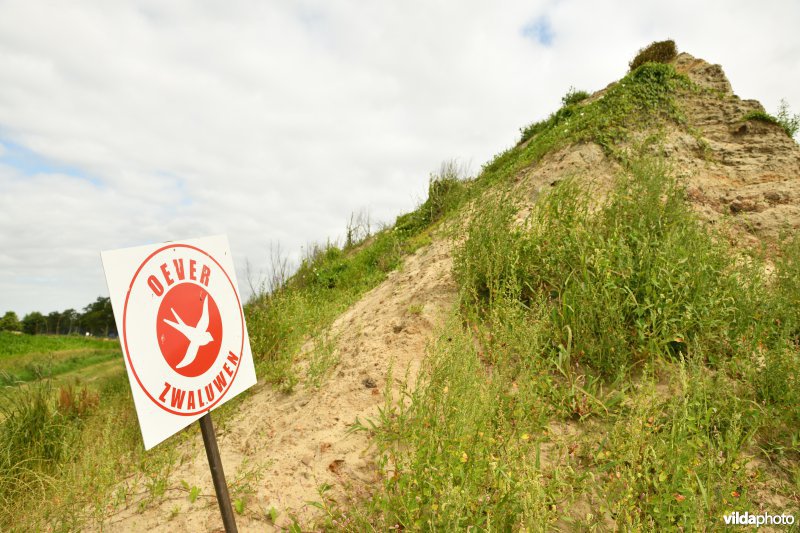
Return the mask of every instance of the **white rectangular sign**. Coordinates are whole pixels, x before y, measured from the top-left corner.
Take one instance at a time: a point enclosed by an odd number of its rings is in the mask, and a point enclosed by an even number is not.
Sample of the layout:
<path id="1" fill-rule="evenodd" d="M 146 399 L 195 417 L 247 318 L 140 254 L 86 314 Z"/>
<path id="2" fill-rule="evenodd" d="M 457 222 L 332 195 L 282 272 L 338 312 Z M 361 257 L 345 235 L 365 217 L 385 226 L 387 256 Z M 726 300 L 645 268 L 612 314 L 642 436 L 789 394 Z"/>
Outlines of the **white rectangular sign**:
<path id="1" fill-rule="evenodd" d="M 241 299 L 227 237 L 223 235 L 101 252 L 117 328 L 145 447 L 149 449 L 255 384 L 256 378 Z"/>

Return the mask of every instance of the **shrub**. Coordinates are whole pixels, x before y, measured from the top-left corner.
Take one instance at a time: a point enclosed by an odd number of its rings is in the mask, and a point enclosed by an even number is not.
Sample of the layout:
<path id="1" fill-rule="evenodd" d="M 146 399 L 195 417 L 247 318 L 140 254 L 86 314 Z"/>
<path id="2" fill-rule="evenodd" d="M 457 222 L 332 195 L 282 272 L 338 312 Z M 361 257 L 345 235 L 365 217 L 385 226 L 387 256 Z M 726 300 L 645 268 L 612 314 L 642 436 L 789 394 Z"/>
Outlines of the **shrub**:
<path id="1" fill-rule="evenodd" d="M 674 59 L 677 55 L 677 50 L 674 40 L 669 40 L 653 42 L 648 46 L 639 50 L 637 54 L 629 64 L 630 71 L 634 71 L 640 66 L 648 62 L 663 63 L 668 63 Z"/>
<path id="2" fill-rule="evenodd" d="M 405 234 L 415 234 L 438 220 L 448 212 L 458 207 L 467 196 L 467 187 L 465 182 L 467 172 L 454 161 L 447 161 L 442 163 L 438 173 L 431 173 L 429 181 L 427 200 L 414 211 L 398 217 L 395 224 L 395 229 Z"/>

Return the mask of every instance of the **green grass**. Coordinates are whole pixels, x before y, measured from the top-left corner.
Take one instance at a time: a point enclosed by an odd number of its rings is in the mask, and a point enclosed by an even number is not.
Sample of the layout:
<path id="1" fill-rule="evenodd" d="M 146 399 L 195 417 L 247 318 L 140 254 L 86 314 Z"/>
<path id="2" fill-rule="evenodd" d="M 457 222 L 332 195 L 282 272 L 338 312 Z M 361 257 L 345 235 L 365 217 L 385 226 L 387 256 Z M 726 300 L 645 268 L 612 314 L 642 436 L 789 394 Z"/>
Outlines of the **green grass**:
<path id="1" fill-rule="evenodd" d="M 743 120 L 745 121 L 750 120 L 754 120 L 763 122 L 771 124 L 779 125 L 777 118 L 768 113 L 761 111 L 751 111 L 744 115 Z"/>
<path id="2" fill-rule="evenodd" d="M 730 511 L 798 514 L 800 491 L 800 437 L 797 411 L 800 352 L 797 306 L 800 241 L 784 242 L 772 277 L 765 276 L 763 257 L 738 255 L 695 219 L 679 185 L 660 161 L 634 160 L 607 199 L 590 204 L 588 194 L 575 182 L 566 181 L 536 205 L 526 225 L 514 227 L 514 201 L 502 196 L 475 209 L 455 263 L 462 303 L 431 348 L 416 389 L 388 398 L 377 420 L 353 428 L 369 432 L 377 445 L 384 482 L 372 498 L 346 508 L 324 498 L 322 527 L 330 529 L 499 530 L 543 529 L 706 530 L 720 527 L 722 516 Z"/>
<path id="3" fill-rule="evenodd" d="M 70 336 L 13 334 L 8 332 L 0 332 L 0 386 L 17 384 L 23 382 L 28 382 L 65 375 L 108 361 L 120 356 L 120 349 L 118 341 L 88 337 Z"/>
<path id="4" fill-rule="evenodd" d="M 0 507 L 6 510 L 2 514 L 2 524 L 7 526 L 11 523 L 8 514 L 16 502 L 27 497 L 30 493 L 37 494 L 51 482 L 51 477 L 57 470 L 59 464 L 67 459 L 73 447 L 72 443 L 75 437 L 75 426 L 66 412 L 59 411 L 52 400 L 51 389 L 46 386 L 29 388 L 24 400 L 11 403 L 4 402 L 0 415 L 0 486 Z"/>
<path id="5" fill-rule="evenodd" d="M 0 332 L 0 529 L 13 531 L 38 530 L 45 524 L 55 528 L 75 529 L 66 525 L 72 517 L 84 514 L 83 502 L 94 493 L 84 480 L 95 475 L 91 467 L 112 443 L 96 436 L 87 439 L 88 431 L 101 419 L 118 434 L 112 440 L 123 436 L 126 427 L 137 429 L 135 417 L 125 416 L 112 407 L 126 402 L 125 408 L 131 408 L 129 396 L 123 402 L 119 401 L 121 389 L 108 389 L 109 382 L 122 380 L 129 395 L 118 342 L 84 337 L 18 335 Z M 36 513 L 18 513 L 19 509 L 36 509 Z M 64 505 L 68 502 L 76 507 L 65 512 Z M 124 445 L 135 446 L 136 440 L 130 440 Z"/>
<path id="6" fill-rule="evenodd" d="M 74 349 L 52 352 L 45 354 L 27 354 L 15 357 L 9 357 L 0 361 L 0 386 L 10 385 L 66 375 L 102 363 L 116 359 L 121 359 L 121 353 L 118 345 L 114 346 L 107 345 L 102 349 Z"/>
<path id="7" fill-rule="evenodd" d="M 13 356 L 32 354 L 45 354 L 58 351 L 85 349 L 107 349 L 111 347 L 118 349 L 119 343 L 115 340 L 103 339 L 92 337 L 57 335 L 37 335 L 17 334 L 0 331 L 0 360 Z"/>

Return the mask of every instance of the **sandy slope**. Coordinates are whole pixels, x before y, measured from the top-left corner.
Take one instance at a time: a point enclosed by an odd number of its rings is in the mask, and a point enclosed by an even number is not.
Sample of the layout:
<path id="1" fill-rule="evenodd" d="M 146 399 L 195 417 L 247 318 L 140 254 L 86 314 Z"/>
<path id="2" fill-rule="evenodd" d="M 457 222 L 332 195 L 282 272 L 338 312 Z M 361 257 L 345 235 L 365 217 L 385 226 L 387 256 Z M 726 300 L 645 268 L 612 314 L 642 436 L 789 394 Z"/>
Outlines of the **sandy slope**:
<path id="1" fill-rule="evenodd" d="M 451 275 L 450 245 L 445 241 L 437 241 L 407 258 L 402 268 L 395 272 L 337 319 L 330 330 L 339 362 L 318 390 L 301 386 L 296 392 L 286 396 L 263 385 L 239 406 L 237 414 L 221 428 L 217 428 L 220 448 L 229 484 L 234 487 L 239 476 L 255 490 L 246 500 L 246 511 L 236 518 L 241 531 L 262 531 L 273 528 L 266 515 L 272 506 L 279 512 L 277 526 L 287 526 L 292 512 L 303 521 L 313 517 L 316 510 L 305 502 L 318 499 L 318 487 L 324 483 L 333 486 L 328 495 L 340 500 L 365 492 L 365 486 L 378 480 L 373 451 L 365 432 L 347 433 L 348 427 L 357 419 L 375 418 L 383 399 L 387 373 L 393 362 L 395 377 L 404 375 L 407 368 L 416 375 L 429 338 L 455 300 L 455 287 Z M 115 515 L 107 517 L 102 529 L 110 531 L 215 531 L 222 527 L 213 491 L 200 435 L 181 450 L 182 460 L 171 476 L 166 497 L 161 503 L 151 504 L 140 512 L 136 500 Z M 191 505 L 185 491 L 180 489 L 182 480 L 201 488 L 203 496 Z M 304 357 L 309 357 L 314 345 L 310 341 L 303 349 Z"/>

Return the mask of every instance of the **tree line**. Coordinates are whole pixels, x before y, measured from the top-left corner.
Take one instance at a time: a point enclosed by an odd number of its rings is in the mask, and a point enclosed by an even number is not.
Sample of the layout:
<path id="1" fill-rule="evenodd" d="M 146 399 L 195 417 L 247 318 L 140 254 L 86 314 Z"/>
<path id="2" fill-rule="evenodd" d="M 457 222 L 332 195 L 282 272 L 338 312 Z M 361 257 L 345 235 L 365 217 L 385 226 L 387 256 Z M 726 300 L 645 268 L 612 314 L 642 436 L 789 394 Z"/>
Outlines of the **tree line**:
<path id="1" fill-rule="evenodd" d="M 80 311 L 68 309 L 61 312 L 55 311 L 45 315 L 37 311 L 26 314 L 21 320 L 14 311 L 7 311 L 0 319 L 0 331 L 22 332 L 33 335 L 49 334 L 54 335 L 84 335 L 88 333 L 95 336 L 117 336 L 111 303 L 109 297 L 99 297 Z"/>

